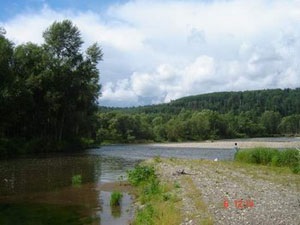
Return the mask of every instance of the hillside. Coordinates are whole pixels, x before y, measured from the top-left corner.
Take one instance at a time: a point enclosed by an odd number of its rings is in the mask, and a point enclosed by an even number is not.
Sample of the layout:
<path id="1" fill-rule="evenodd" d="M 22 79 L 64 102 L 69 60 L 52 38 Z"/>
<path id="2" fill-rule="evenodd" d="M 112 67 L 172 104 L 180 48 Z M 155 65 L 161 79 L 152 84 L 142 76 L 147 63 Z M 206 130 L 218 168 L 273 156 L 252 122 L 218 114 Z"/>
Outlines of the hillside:
<path id="1" fill-rule="evenodd" d="M 125 143 L 151 141 L 159 142 L 168 141 L 194 141 L 225 138 L 257 137 L 276 136 L 298 136 L 300 133 L 300 88 L 295 89 L 281 89 L 235 92 L 225 92 L 205 94 L 181 98 L 165 104 L 125 108 L 101 108 L 97 119 L 98 123 L 97 139 L 101 142 L 118 143 Z"/>
<path id="2" fill-rule="evenodd" d="M 131 113 L 163 113 L 178 114 L 182 109 L 196 111 L 200 111 L 204 109 L 208 109 L 222 113 L 232 112 L 236 115 L 242 112 L 253 111 L 259 115 L 268 110 L 278 112 L 283 116 L 300 113 L 300 87 L 295 89 L 274 89 L 250 91 L 228 92 L 220 92 L 189 96 L 174 100 L 169 103 L 136 107 L 122 108 L 110 108 L 100 107 L 104 111 L 121 111 Z"/>

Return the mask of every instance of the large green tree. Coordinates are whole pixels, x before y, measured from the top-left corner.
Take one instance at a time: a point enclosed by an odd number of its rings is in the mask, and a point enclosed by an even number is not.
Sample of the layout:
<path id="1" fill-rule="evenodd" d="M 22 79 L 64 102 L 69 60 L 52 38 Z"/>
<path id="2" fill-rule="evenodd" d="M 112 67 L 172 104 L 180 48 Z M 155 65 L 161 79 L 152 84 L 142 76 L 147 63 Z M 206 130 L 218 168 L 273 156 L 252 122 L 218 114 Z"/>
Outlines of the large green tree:
<path id="1" fill-rule="evenodd" d="M 11 90 L 14 79 L 12 72 L 13 60 L 13 44 L 7 39 L 4 37 L 5 32 L 3 28 L 0 28 L 0 134 L 1 136 L 5 135 L 6 131 L 6 127 L 10 125 L 11 120 L 11 116 L 9 116 L 10 110 L 10 101 L 11 101 L 13 97 L 11 94 Z"/>
<path id="2" fill-rule="evenodd" d="M 80 51 L 83 43 L 80 33 L 77 27 L 73 25 L 71 21 L 66 20 L 62 22 L 55 22 L 44 32 L 43 36 L 45 40 L 44 49 L 48 52 L 50 59 L 49 66 L 50 70 L 48 75 L 52 89 L 48 91 L 45 98 L 48 103 L 51 114 L 51 121 L 53 125 L 54 135 L 55 139 L 60 140 L 77 136 L 88 131 L 89 127 L 90 117 L 95 109 L 95 104 L 99 94 L 100 89 L 99 82 L 99 72 L 96 66 L 98 62 L 102 59 L 102 52 L 99 46 L 95 44 L 88 48 L 85 54 Z"/>
<path id="3" fill-rule="evenodd" d="M 30 43 L 23 44 L 15 47 L 10 41 L 5 38 L 4 33 L 0 33 L 0 76 L 1 80 L 0 99 L 1 103 L 0 110 L 0 138 L 7 140 L 21 139 L 28 143 L 32 140 L 41 140 L 38 142 L 43 143 L 42 148 L 49 146 L 53 147 L 62 146 L 62 143 L 80 143 L 81 138 L 88 138 L 96 134 L 95 125 L 95 113 L 97 110 L 97 100 L 100 94 L 99 73 L 97 66 L 98 62 L 102 59 L 102 51 L 98 44 L 96 43 L 87 48 L 85 52 L 81 50 L 83 42 L 79 29 L 69 20 L 65 20 L 61 22 L 54 22 L 43 34 L 45 42 L 41 45 Z"/>

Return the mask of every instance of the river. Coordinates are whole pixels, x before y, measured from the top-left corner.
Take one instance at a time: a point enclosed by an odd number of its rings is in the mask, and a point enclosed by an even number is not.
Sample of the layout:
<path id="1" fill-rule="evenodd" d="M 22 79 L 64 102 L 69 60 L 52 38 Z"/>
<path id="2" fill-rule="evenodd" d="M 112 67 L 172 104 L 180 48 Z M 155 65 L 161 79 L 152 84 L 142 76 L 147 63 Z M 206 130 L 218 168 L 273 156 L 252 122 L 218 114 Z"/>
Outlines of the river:
<path id="1" fill-rule="evenodd" d="M 223 160 L 232 160 L 234 153 L 234 149 L 219 149 L 165 147 L 152 145 L 111 145 L 89 150 L 79 154 L 57 154 L 30 156 L 16 159 L 0 160 L 0 225 L 25 225 L 50 224 L 57 225 L 62 224 L 75 225 L 88 224 L 107 225 L 111 224 L 116 225 L 127 224 L 133 213 L 130 206 L 132 201 L 131 197 L 124 192 L 124 195 L 119 213 L 113 213 L 109 206 L 110 192 L 106 190 L 101 190 L 100 184 L 117 181 L 122 176 L 126 175 L 126 170 L 133 168 L 141 160 L 157 156 L 165 157 L 218 159 Z M 75 185 L 72 180 L 77 175 L 81 175 L 81 183 Z"/>

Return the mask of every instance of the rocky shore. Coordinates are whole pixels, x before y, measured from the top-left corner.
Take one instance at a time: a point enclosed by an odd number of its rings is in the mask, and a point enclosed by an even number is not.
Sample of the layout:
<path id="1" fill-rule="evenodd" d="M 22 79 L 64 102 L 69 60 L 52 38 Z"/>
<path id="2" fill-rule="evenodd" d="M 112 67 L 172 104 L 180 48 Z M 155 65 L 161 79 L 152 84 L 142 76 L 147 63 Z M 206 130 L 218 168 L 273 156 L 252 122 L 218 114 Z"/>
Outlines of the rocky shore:
<path id="1" fill-rule="evenodd" d="M 181 211 L 183 215 L 182 225 L 193 224 L 222 224 L 238 225 L 242 224 L 283 225 L 300 225 L 300 175 L 292 174 L 288 168 L 274 168 L 263 166 L 243 164 L 239 164 L 234 162 L 228 162 L 201 160 L 167 159 L 163 159 L 158 163 L 156 163 L 156 168 L 161 179 L 174 183 L 178 188 L 178 195 L 182 202 L 181 206 Z"/>

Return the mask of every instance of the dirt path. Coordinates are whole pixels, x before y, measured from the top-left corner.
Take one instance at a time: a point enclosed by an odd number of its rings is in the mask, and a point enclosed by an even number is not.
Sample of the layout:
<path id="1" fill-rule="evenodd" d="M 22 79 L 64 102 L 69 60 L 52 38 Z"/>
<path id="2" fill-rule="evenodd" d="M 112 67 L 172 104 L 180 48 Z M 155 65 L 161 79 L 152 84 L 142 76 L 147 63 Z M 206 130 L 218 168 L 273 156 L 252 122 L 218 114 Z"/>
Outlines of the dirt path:
<path id="1" fill-rule="evenodd" d="M 182 200 L 182 212 L 184 216 L 182 224 L 227 224 L 231 225 L 250 224 L 277 225 L 281 224 L 292 225 L 300 225 L 300 175 L 291 174 L 288 168 L 270 168 L 262 166 L 239 164 L 231 162 L 219 162 L 201 160 L 164 159 L 156 165 L 161 178 L 172 182 L 179 187 L 179 195 Z M 185 175 L 179 175 L 175 172 L 182 169 L 189 174 Z"/>

